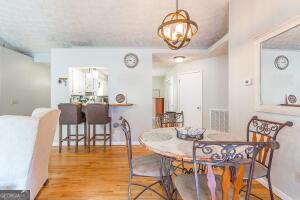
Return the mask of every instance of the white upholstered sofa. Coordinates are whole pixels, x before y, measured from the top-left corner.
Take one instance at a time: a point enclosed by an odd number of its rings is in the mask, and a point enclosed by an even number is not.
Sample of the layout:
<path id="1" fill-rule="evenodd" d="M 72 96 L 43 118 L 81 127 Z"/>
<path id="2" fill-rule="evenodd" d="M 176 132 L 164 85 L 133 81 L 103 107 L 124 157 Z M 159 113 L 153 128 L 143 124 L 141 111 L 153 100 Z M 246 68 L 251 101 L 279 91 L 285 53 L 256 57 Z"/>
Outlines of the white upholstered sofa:
<path id="1" fill-rule="evenodd" d="M 60 111 L 56 109 L 41 108 L 33 110 L 32 116 L 12 116 L 8 115 L 4 116 L 0 116 L 0 150 L 1 154 L 0 159 L 0 190 L 7 189 L 30 190 L 30 199 L 33 200 L 36 196 L 43 185 L 48 179 L 48 166 L 49 156 L 54 137 L 55 132 L 59 117 Z"/>

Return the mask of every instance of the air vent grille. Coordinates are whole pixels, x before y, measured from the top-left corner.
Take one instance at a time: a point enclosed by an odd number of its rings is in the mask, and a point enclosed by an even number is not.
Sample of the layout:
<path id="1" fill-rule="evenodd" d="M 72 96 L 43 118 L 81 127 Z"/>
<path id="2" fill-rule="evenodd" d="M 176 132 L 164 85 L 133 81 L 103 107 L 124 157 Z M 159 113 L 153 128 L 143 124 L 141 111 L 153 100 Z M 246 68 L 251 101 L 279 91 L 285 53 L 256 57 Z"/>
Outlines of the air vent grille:
<path id="1" fill-rule="evenodd" d="M 226 132 L 228 132 L 228 110 L 222 109 L 210 109 L 210 129 L 212 130 L 216 130 Z"/>

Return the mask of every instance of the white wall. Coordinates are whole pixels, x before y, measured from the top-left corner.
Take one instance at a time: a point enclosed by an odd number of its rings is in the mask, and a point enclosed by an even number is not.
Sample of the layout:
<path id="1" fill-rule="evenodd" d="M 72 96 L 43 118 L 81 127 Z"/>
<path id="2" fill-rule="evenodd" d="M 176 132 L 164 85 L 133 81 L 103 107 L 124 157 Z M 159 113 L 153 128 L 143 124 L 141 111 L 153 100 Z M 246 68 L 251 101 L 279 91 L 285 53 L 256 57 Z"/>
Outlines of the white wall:
<path id="1" fill-rule="evenodd" d="M 273 185 L 293 199 L 300 199 L 300 161 L 299 157 L 300 151 L 300 118 L 292 116 L 273 114 L 259 113 L 255 112 L 255 95 L 254 86 L 243 86 L 243 80 L 246 78 L 254 78 L 254 51 L 254 42 L 257 37 L 281 24 L 290 18 L 300 14 L 300 0 L 231 0 L 229 7 L 229 104 L 230 126 L 231 132 L 242 134 L 246 134 L 246 128 L 248 120 L 254 115 L 271 120 L 280 121 L 292 120 L 295 124 L 292 128 L 283 129 L 278 138 L 281 145 L 281 149 L 276 152 L 272 169 L 272 177 Z M 289 198 L 285 195 L 285 199 Z"/>
<path id="2" fill-rule="evenodd" d="M 286 95 L 294 94 L 297 98 L 300 98 L 300 80 L 299 76 L 300 72 L 300 51 L 294 50 L 265 49 L 261 53 L 261 95 L 263 104 L 270 105 L 276 105 L 285 103 Z M 289 60 L 289 64 L 288 68 L 284 70 L 280 70 L 275 67 L 274 62 L 277 56 L 281 55 L 286 56 Z"/>
<path id="3" fill-rule="evenodd" d="M 160 91 L 160 97 L 162 97 L 163 99 L 164 95 L 164 81 L 165 77 L 163 76 L 153 76 L 152 79 L 152 89 L 159 89 Z"/>
<path id="4" fill-rule="evenodd" d="M 6 48 L 0 46 L 0 115 L 8 114 L 23 115 L 30 115 L 35 108 L 40 107 L 50 107 L 50 67 L 49 65 L 34 63 L 32 58 Z"/>
<path id="5" fill-rule="evenodd" d="M 117 121 L 118 117 L 121 115 L 127 119 L 131 125 L 132 129 L 132 136 L 134 141 L 137 141 L 137 137 L 143 132 L 151 128 L 152 110 L 152 77 L 151 73 L 152 67 L 152 54 L 151 50 L 131 49 L 109 49 L 87 48 L 74 48 L 70 49 L 52 49 L 51 54 L 51 103 L 53 107 L 57 107 L 58 103 L 69 102 L 69 93 L 68 86 L 66 87 L 62 84 L 58 84 L 58 77 L 68 77 L 68 71 L 70 67 L 103 67 L 108 69 L 109 78 L 108 83 L 109 96 L 110 102 L 114 102 L 114 96 L 119 92 L 127 93 L 128 103 L 134 103 L 133 107 L 112 108 L 113 122 Z M 139 63 L 137 67 L 132 69 L 127 68 L 124 64 L 124 55 L 130 52 L 132 52 L 138 55 L 139 59 Z M 113 129 L 113 142 L 116 143 L 124 142 L 124 135 L 117 129 Z M 54 142 L 57 143 L 57 134 Z"/>
<path id="6" fill-rule="evenodd" d="M 209 109 L 213 108 L 228 109 L 228 56 L 221 56 L 220 57 L 216 57 L 180 64 L 179 64 L 170 71 L 166 76 L 166 80 L 173 78 L 174 82 L 174 105 L 179 113 L 178 106 L 178 82 L 177 75 L 178 73 L 198 71 L 201 70 L 203 74 L 203 103 L 202 107 L 203 115 L 203 127 L 209 128 Z M 190 89 L 196 89 L 192 85 Z"/>

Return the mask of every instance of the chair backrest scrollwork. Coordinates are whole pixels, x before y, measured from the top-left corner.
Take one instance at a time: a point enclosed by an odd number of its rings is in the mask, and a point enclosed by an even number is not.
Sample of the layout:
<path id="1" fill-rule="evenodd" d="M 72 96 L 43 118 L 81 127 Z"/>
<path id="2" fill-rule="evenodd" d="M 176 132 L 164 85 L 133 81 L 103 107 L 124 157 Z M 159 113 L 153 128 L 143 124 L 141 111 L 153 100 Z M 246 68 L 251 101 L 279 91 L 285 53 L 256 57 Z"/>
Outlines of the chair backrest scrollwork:
<path id="1" fill-rule="evenodd" d="M 238 199 L 240 190 L 243 186 L 243 180 L 245 168 L 246 164 L 250 166 L 248 177 L 246 199 L 249 199 L 249 195 L 250 195 L 255 163 L 255 160 L 260 150 L 267 146 L 271 148 L 275 148 L 277 144 L 270 144 L 273 142 L 223 142 L 215 141 L 217 142 L 207 141 L 195 141 L 193 147 L 193 160 L 197 194 L 197 200 L 199 200 L 200 196 L 198 174 L 198 169 L 199 164 L 203 164 L 207 165 L 207 184 L 211 194 L 211 199 L 216 199 L 216 178 L 212 167 L 216 166 L 224 168 L 221 178 L 222 199 L 229 199 L 230 193 L 230 187 L 233 188 L 232 199 Z M 235 173 L 231 173 L 233 169 Z"/>
<path id="2" fill-rule="evenodd" d="M 289 121 L 283 123 L 260 119 L 256 116 L 255 116 L 251 118 L 252 119 L 248 122 L 247 131 L 247 141 L 258 142 L 265 142 L 276 141 L 278 133 L 285 127 L 287 126 L 289 127 L 293 126 L 293 123 Z M 270 170 L 270 169 L 272 162 L 273 155 L 275 148 L 271 149 L 267 146 L 258 153 L 257 161 L 264 165 L 266 167 Z"/>
<path id="3" fill-rule="evenodd" d="M 158 115 L 160 123 L 160 127 L 162 128 L 169 127 L 183 127 L 184 125 L 184 116 L 183 111 L 179 113 L 173 112 L 168 112 Z"/>

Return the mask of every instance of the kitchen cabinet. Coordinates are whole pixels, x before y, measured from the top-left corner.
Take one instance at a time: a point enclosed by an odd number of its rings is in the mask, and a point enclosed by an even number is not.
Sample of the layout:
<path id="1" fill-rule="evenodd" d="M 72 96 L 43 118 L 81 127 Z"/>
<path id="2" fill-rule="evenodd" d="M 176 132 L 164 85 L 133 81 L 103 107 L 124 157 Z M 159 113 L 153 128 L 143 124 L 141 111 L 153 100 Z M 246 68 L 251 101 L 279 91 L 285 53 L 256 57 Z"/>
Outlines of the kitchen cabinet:
<path id="1" fill-rule="evenodd" d="M 100 71 L 102 70 L 98 70 L 95 68 L 72 68 L 70 72 L 70 85 L 71 95 L 77 95 L 88 96 L 92 95 L 99 96 L 106 96 L 108 95 L 107 86 L 108 79 L 107 75 Z"/>

